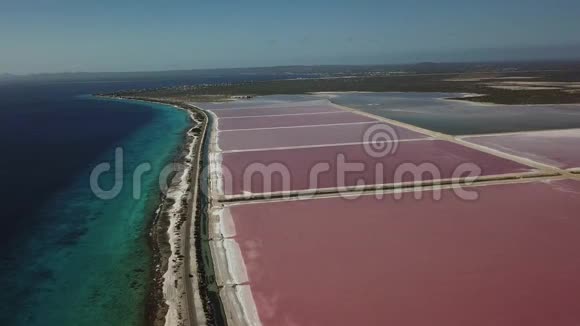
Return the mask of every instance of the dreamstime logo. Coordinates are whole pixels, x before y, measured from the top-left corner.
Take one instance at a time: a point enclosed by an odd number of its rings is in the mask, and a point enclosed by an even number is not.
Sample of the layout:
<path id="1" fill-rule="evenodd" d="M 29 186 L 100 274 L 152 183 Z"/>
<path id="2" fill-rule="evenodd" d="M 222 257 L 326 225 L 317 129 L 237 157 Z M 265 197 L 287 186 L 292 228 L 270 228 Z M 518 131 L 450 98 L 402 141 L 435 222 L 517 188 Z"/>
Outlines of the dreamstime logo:
<path id="1" fill-rule="evenodd" d="M 319 193 L 334 193 L 344 198 L 355 199 L 363 195 L 374 194 L 377 199 L 382 199 L 389 192 L 396 201 L 410 193 L 416 200 L 428 196 L 435 200 L 441 200 L 443 187 L 450 190 L 462 200 L 475 200 L 479 198 L 478 193 L 472 188 L 466 188 L 481 176 L 482 170 L 477 164 L 469 162 L 458 162 L 455 167 L 443 154 L 440 159 L 428 157 L 424 160 L 416 160 L 422 155 L 413 155 L 412 149 L 421 150 L 423 145 L 429 147 L 433 142 L 424 140 L 409 140 L 401 141 L 394 126 L 384 123 L 377 123 L 365 128 L 360 145 L 338 146 L 342 149 L 329 157 L 318 158 L 308 163 L 311 158 L 307 156 L 300 158 L 303 162 L 297 163 L 292 161 L 249 161 L 244 167 L 228 168 L 229 161 L 223 162 L 220 153 L 210 153 L 210 163 L 202 168 L 202 178 L 209 178 L 209 184 L 217 193 L 242 199 L 259 198 L 287 198 L 292 195 L 304 199 L 310 198 Z M 133 198 L 137 200 L 141 198 L 143 190 L 142 185 L 144 175 L 152 171 L 152 165 L 146 162 L 138 165 L 133 169 L 129 178 L 125 177 L 128 172 L 124 170 L 124 152 L 122 148 L 116 148 L 113 163 L 105 162 L 98 164 L 90 174 L 90 188 L 98 198 L 109 200 L 118 196 L 126 183 L 131 183 Z M 172 176 L 181 175 L 187 166 L 177 163 L 170 163 L 161 170 L 158 177 L 160 191 L 166 195 L 172 183 Z M 402 154 L 399 148 L 416 144 Z M 317 151 L 313 149 L 312 156 L 317 155 Z M 407 157 L 407 153 L 411 153 L 412 157 Z M 250 151 L 245 155 L 253 155 Z M 209 190 L 202 187 L 201 191 Z"/>
<path id="2" fill-rule="evenodd" d="M 372 125 L 363 133 L 363 146 L 366 154 L 374 158 L 379 158 L 396 153 L 399 145 L 399 138 L 395 129 L 389 125 L 382 123 Z"/>

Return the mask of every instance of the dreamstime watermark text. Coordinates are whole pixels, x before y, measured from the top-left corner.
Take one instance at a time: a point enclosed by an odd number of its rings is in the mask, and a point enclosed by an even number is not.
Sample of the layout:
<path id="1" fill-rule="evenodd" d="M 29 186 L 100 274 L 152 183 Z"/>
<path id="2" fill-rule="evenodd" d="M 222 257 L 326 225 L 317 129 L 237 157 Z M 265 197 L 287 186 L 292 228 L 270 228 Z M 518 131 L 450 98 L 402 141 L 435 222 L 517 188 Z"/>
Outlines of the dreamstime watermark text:
<path id="1" fill-rule="evenodd" d="M 243 167 L 236 166 L 237 162 L 228 162 L 209 164 L 203 167 L 203 174 L 211 178 L 213 183 L 219 186 L 221 195 L 230 196 L 241 199 L 260 198 L 283 198 L 293 196 L 308 199 L 319 193 L 336 194 L 347 199 L 355 199 L 363 195 L 373 195 L 379 199 L 389 196 L 396 200 L 400 200 L 410 195 L 419 200 L 428 197 L 434 200 L 440 200 L 444 189 L 451 191 L 454 195 L 463 200 L 471 201 L 479 198 L 477 191 L 471 185 L 483 174 L 480 166 L 473 162 L 465 162 L 455 163 L 446 157 L 447 154 L 452 157 L 453 153 L 438 152 L 421 160 L 411 159 L 426 156 L 420 151 L 430 145 L 430 140 L 418 139 L 399 139 L 398 127 L 383 123 L 376 123 L 368 126 L 364 131 L 359 145 L 353 144 L 343 146 L 331 145 L 338 150 L 329 157 L 318 157 L 317 148 L 312 148 L 312 156 L 291 157 L 289 162 L 276 161 L 276 152 L 272 152 L 273 161 L 251 160 Z M 103 162 L 95 166 L 90 175 L 90 187 L 96 197 L 105 200 L 115 199 L 129 183 L 133 198 L 139 200 L 147 189 L 143 189 L 144 176 L 152 171 L 152 165 L 146 161 L 129 170 L 125 170 L 125 154 L 123 148 L 117 148 L 112 162 Z M 161 169 L 157 178 L 159 189 L 165 195 L 175 181 L 173 176 L 180 176 L 186 168 L 185 164 L 171 163 Z M 252 151 L 245 154 L 251 157 Z"/>

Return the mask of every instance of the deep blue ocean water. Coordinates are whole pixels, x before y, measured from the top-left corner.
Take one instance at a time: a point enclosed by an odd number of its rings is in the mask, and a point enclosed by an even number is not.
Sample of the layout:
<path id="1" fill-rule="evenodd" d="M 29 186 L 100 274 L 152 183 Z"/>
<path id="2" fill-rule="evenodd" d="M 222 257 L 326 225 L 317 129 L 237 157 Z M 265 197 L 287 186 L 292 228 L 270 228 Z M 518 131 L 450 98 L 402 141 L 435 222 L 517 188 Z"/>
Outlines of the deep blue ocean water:
<path id="1" fill-rule="evenodd" d="M 59 82 L 32 82 L 0 83 L 0 231 L 0 325 L 92 325 L 140 325 L 144 323 L 146 297 L 150 275 L 151 259 L 147 241 L 148 226 L 159 201 L 158 177 L 160 169 L 174 157 L 190 124 L 186 113 L 167 106 L 124 101 L 111 101 L 88 97 L 86 94 L 119 90 L 216 81 L 194 79 L 185 81 Z M 111 200 L 101 200 L 91 191 L 89 177 L 93 168 L 104 161 L 113 164 L 116 147 L 124 149 L 124 186 L 120 194 Z M 138 200 L 133 198 L 132 171 L 142 163 L 151 163 L 151 171 L 145 174 Z M 114 181 L 114 173 L 105 173 L 101 185 L 104 189 Z"/>
<path id="2" fill-rule="evenodd" d="M 2 209 L 1 217 L 2 243 L 0 275 L 0 317 L 2 325 L 139 325 L 145 316 L 144 305 L 150 277 L 150 255 L 146 237 L 148 224 L 159 198 L 157 179 L 160 169 L 173 158 L 180 145 L 189 122 L 186 113 L 166 106 L 102 100 L 76 96 L 86 89 L 86 84 L 74 91 L 75 85 L 19 85 L 17 89 L 4 87 L 0 92 L 0 150 L 2 154 L 0 169 L 2 184 L 0 188 Z M 90 171 L 100 162 L 113 162 L 116 147 L 124 149 L 124 186 L 118 196 L 110 200 L 102 200 L 95 196 L 89 185 Z M 145 162 L 153 167 L 144 177 L 139 200 L 133 199 L 132 172 L 136 166 Z M 105 173 L 101 180 L 101 186 L 106 189 L 114 178 L 114 173 Z"/>

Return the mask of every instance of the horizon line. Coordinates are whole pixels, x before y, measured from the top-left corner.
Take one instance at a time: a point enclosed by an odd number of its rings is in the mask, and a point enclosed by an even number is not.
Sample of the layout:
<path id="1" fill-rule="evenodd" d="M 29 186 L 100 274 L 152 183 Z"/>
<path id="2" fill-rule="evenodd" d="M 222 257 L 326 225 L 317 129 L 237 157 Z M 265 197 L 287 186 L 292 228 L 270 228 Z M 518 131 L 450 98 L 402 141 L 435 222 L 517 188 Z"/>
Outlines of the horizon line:
<path id="1" fill-rule="evenodd" d="M 403 63 L 373 63 L 339 64 L 294 64 L 282 65 L 260 66 L 215 67 L 209 68 L 160 69 L 140 70 L 99 71 L 49 72 L 22 73 L 24 74 L 12 73 L 4 73 L 0 72 L 0 80 L 6 77 L 11 78 L 34 77 L 39 76 L 62 75 L 102 74 L 135 74 L 183 72 L 194 72 L 209 71 L 232 70 L 272 69 L 278 68 L 319 67 L 385 67 L 389 66 L 398 67 L 403 67 L 420 65 L 424 64 L 443 65 L 447 64 L 451 65 L 456 64 L 499 64 L 522 63 L 580 63 L 580 55 L 576 58 L 544 58 L 532 59 L 528 58 L 522 59 L 511 59 L 467 60 L 463 61 L 459 60 L 429 60 L 415 61 Z"/>

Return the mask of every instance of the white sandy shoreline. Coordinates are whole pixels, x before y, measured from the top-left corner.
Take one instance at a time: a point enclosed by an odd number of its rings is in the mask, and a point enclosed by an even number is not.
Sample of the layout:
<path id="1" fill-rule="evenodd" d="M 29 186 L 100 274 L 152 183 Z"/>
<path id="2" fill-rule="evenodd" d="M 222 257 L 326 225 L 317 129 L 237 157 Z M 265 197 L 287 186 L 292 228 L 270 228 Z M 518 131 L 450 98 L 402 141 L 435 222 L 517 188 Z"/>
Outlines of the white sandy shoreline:
<path id="1" fill-rule="evenodd" d="M 197 182 L 192 182 L 198 178 L 192 174 L 198 172 L 199 156 L 200 142 L 203 137 L 194 133 L 193 129 L 199 126 L 201 122 L 197 120 L 192 112 L 176 105 L 166 104 L 187 112 L 194 125 L 187 133 L 186 154 L 180 162 L 182 170 L 174 177 L 175 183 L 171 185 L 167 193 L 167 199 L 171 199 L 171 206 L 167 207 L 166 215 L 169 219 L 169 226 L 167 230 L 171 254 L 167 261 L 167 269 L 163 277 L 163 293 L 168 309 L 165 319 L 165 326 L 186 325 L 202 326 L 206 324 L 205 314 L 203 310 L 203 306 L 198 287 L 197 262 L 194 241 L 194 220 L 196 213 Z"/>
<path id="2" fill-rule="evenodd" d="M 177 229 L 179 221 L 185 209 L 183 206 L 183 200 L 187 198 L 189 182 L 189 176 L 191 169 L 191 162 L 193 158 L 193 149 L 196 139 L 195 137 L 189 146 L 184 164 L 185 168 L 178 176 L 179 180 L 178 183 L 170 188 L 167 194 L 167 198 L 173 201 L 172 205 L 167 209 L 166 213 L 169 218 L 169 225 L 167 233 L 171 250 L 171 254 L 168 260 L 168 268 L 164 275 L 163 291 L 166 302 L 169 308 L 165 320 L 165 326 L 178 325 L 181 318 L 180 310 L 180 303 L 185 291 L 183 282 L 180 282 L 179 271 L 183 263 L 178 256 L 182 250 L 181 245 L 181 230 Z M 190 130 L 187 136 L 192 136 Z"/>

